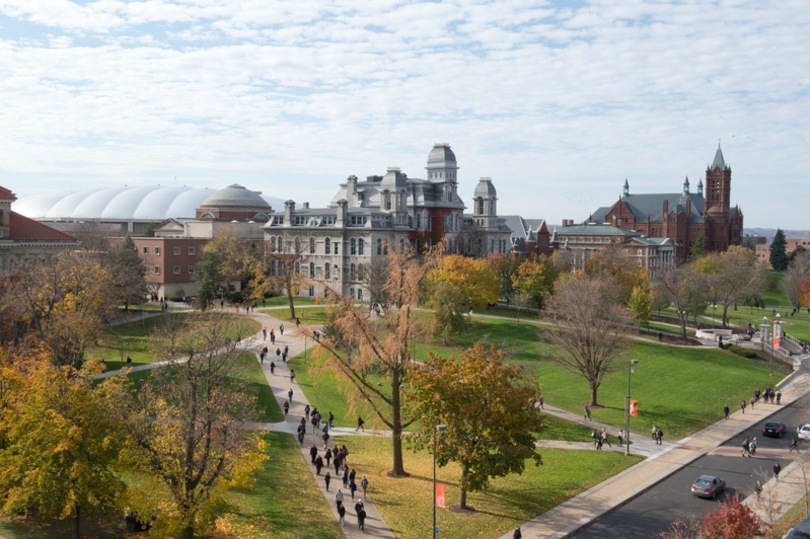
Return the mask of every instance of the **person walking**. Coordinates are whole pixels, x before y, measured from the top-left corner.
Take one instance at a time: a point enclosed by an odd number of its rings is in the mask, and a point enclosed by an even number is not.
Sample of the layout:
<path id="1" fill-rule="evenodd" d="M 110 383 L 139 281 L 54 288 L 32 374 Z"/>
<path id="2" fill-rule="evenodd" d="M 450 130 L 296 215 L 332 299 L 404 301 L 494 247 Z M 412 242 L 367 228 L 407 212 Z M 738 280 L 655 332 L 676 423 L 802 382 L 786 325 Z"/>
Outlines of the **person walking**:
<path id="1" fill-rule="evenodd" d="M 757 444 L 757 440 L 754 436 L 749 446 L 749 455 L 752 457 L 756 455 Z"/>
<path id="2" fill-rule="evenodd" d="M 361 530 L 364 530 L 364 523 L 366 515 L 365 513 L 364 506 L 363 502 L 358 499 L 357 503 L 355 505 L 355 513 L 358 519 L 358 526 Z"/>
<path id="3" fill-rule="evenodd" d="M 609 435 L 604 427 L 601 432 L 602 438 L 604 442 L 605 443 L 610 447 L 612 448 L 612 445 L 609 440 Z"/>
<path id="4" fill-rule="evenodd" d="M 344 488 L 347 488 L 349 483 L 349 470 L 347 465 L 344 465 L 342 479 L 342 481 Z"/>
<path id="5" fill-rule="evenodd" d="M 757 401 L 756 397 L 753 394 L 752 397 L 750 399 L 750 406 L 753 411 L 754 407 L 754 406 Z"/>
<path id="6" fill-rule="evenodd" d="M 358 416 L 358 425 L 356 431 L 356 432 L 361 429 L 364 431 L 364 421 L 362 417 L 360 416 Z"/>
<path id="7" fill-rule="evenodd" d="M 284 326 L 285 325 L 281 324 L 279 330 L 280 328 L 280 335 L 283 336 L 284 332 Z"/>
<path id="8" fill-rule="evenodd" d="M 622 430 L 624 429 L 620 430 L 617 436 L 619 445 L 623 445 L 624 431 Z"/>
<path id="9" fill-rule="evenodd" d="M 369 482 L 365 475 L 363 476 L 360 483 L 362 489 L 363 495 L 363 500 L 366 500 L 367 490 Z"/>
<path id="10" fill-rule="evenodd" d="M 774 476 L 776 481 L 778 482 L 779 480 L 779 475 L 781 472 L 781 466 L 779 462 L 775 462 L 773 468 Z"/>
<path id="11" fill-rule="evenodd" d="M 749 456 L 750 458 L 750 442 L 749 438 L 747 438 L 742 442 L 742 447 L 741 456 L 746 457 L 744 456 Z"/>
<path id="12" fill-rule="evenodd" d="M 762 491 L 762 484 L 760 480 L 757 480 L 754 489 L 758 499 L 759 499 Z"/>
<path id="13" fill-rule="evenodd" d="M 587 420 L 591 420 L 591 410 L 590 406 L 586 403 L 584 406 L 584 419 Z"/>
<path id="14" fill-rule="evenodd" d="M 515 529 L 512 536 L 512 539 L 522 539 L 522 534 L 520 529 L 519 527 Z"/>
<path id="15" fill-rule="evenodd" d="M 288 398 L 291 404 L 293 395 L 293 390 L 291 387 L 288 392 Z"/>
<path id="16" fill-rule="evenodd" d="M 271 345 L 275 345 L 275 334 L 273 329 L 270 330 L 270 335 Z"/>
<path id="17" fill-rule="evenodd" d="M 331 448 L 327 448 L 327 449 L 324 455 L 324 458 L 326 462 L 327 467 L 331 467 L 331 460 L 333 456 L 333 454 Z"/>
<path id="18" fill-rule="evenodd" d="M 725 420 L 729 419 L 730 410 L 728 405 L 725 405 L 723 409 Z"/>
<path id="19" fill-rule="evenodd" d="M 291 383 L 295 383 L 295 373 L 293 369 L 290 369 L 290 379 Z"/>
<path id="20" fill-rule="evenodd" d="M 593 429 L 591 435 L 593 446 L 596 448 L 598 441 L 598 434 L 596 430 L 597 429 Z"/>
<path id="21" fill-rule="evenodd" d="M 663 433 L 663 432 L 659 427 L 656 428 L 655 440 L 657 445 L 662 445 Z"/>
<path id="22" fill-rule="evenodd" d="M 357 485 L 354 479 L 350 479 L 349 487 L 351 495 L 352 500 L 354 500 L 354 497 L 357 490 Z"/>
<path id="23" fill-rule="evenodd" d="M 324 477 L 325 489 L 328 493 L 329 490 L 329 486 L 331 481 L 331 475 L 329 471 L 327 471 Z"/>
<path id="24" fill-rule="evenodd" d="M 309 419 L 311 409 L 309 404 L 307 404 L 304 409 L 305 415 L 306 418 Z"/>
<path id="25" fill-rule="evenodd" d="M 309 453 L 310 453 L 311 460 L 311 464 L 315 465 L 315 461 L 318 454 L 318 450 L 316 446 L 313 444 L 310 449 Z"/>
<path id="26" fill-rule="evenodd" d="M 262 331 L 263 335 L 263 340 L 264 342 L 267 338 L 267 330 L 265 326 Z"/>
<path id="27" fill-rule="evenodd" d="M 538 400 L 539 404 L 541 410 L 544 410 L 544 397 L 542 393 L 541 393 Z"/>
<path id="28" fill-rule="evenodd" d="M 339 517 L 339 523 L 341 526 L 345 526 L 345 511 L 346 513 L 345 506 L 341 502 L 337 507 L 337 509 Z"/>
<path id="29" fill-rule="evenodd" d="M 328 423 L 329 429 L 332 429 L 333 427 L 334 416 L 332 412 L 330 411 L 329 410 L 328 417 Z"/>
<path id="30" fill-rule="evenodd" d="M 746 405 L 746 401 L 743 399 L 740 404 L 741 410 L 743 414 L 745 413 Z"/>
<path id="31" fill-rule="evenodd" d="M 315 458 L 316 475 L 320 475 L 322 469 L 324 465 L 323 458 L 319 455 Z"/>
<path id="32" fill-rule="evenodd" d="M 284 412 L 285 418 L 288 414 L 289 410 L 289 401 L 285 401 L 283 405 Z"/>
<path id="33" fill-rule="evenodd" d="M 791 445 L 790 443 L 789 453 L 795 450 L 798 454 L 799 451 L 798 450 L 797 439 L 794 437 L 792 440 Z"/>

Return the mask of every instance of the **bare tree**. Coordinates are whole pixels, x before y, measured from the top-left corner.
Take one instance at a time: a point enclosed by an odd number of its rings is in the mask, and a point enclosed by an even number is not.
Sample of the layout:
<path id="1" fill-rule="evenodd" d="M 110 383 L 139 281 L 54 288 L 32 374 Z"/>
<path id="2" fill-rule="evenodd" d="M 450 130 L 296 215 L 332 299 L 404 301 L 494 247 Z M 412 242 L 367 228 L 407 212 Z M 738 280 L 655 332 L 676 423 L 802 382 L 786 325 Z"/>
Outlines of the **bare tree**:
<path id="1" fill-rule="evenodd" d="M 683 514 L 677 518 L 672 522 L 667 530 L 658 533 L 654 539 L 698 539 L 700 536 L 700 532 L 702 525 L 701 521 L 693 516 L 688 514 Z"/>
<path id="2" fill-rule="evenodd" d="M 686 327 L 688 316 L 703 312 L 705 308 L 706 289 L 705 276 L 698 272 L 693 264 L 686 264 L 665 274 L 662 279 L 657 282 L 658 291 L 662 298 L 666 298 L 675 310 L 678 317 L 681 329 L 682 338 L 686 339 Z"/>
<path id="3" fill-rule="evenodd" d="M 272 237 L 268 258 L 270 266 L 269 273 L 276 285 L 284 290 L 287 296 L 291 319 L 295 319 L 295 298 L 300 291 L 301 287 L 310 281 L 302 271 L 302 266 L 306 260 L 305 254 L 309 249 L 309 237 L 285 232 L 282 236 Z"/>
<path id="4" fill-rule="evenodd" d="M 549 338 L 563 349 L 563 355 L 557 359 L 562 365 L 586 378 L 590 389 L 592 405 L 598 405 L 597 392 L 606 374 L 614 370 L 613 361 L 628 347 L 627 332 L 629 318 L 626 308 L 619 304 L 610 290 L 613 281 L 609 277 L 597 275 L 568 274 L 557 281 L 554 295 L 550 298 L 549 307 L 555 314 L 552 321 L 555 330 L 546 332 Z"/>
<path id="5" fill-rule="evenodd" d="M 763 286 L 766 276 L 762 267 L 757 267 L 757 261 L 756 254 L 747 248 L 731 245 L 726 252 L 710 254 L 694 262 L 705 276 L 708 287 L 708 299 L 715 305 L 722 306 L 722 327 L 727 325 L 729 307 L 734 306 L 741 302 L 746 298 L 758 294 Z"/>
<path id="6" fill-rule="evenodd" d="M 389 258 L 382 256 L 371 257 L 370 263 L 364 265 L 360 276 L 363 283 L 369 292 L 370 299 L 370 303 L 378 303 L 383 305 L 387 304 L 387 297 L 385 291 L 385 284 L 388 279 L 389 265 Z"/>

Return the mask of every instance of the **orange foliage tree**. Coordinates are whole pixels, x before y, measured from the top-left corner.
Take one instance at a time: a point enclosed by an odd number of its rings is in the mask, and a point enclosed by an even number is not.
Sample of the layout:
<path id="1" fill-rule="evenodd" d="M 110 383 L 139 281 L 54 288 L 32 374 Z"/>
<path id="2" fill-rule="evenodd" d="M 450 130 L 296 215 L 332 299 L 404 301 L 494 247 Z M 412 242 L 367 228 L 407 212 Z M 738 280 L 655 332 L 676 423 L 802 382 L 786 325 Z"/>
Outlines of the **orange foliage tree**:
<path id="1" fill-rule="evenodd" d="M 763 524 L 757 515 L 747 506 L 742 503 L 739 497 L 735 495 L 720 504 L 719 509 L 707 512 L 704 516 L 701 534 L 701 539 L 748 539 L 762 535 L 765 531 Z"/>

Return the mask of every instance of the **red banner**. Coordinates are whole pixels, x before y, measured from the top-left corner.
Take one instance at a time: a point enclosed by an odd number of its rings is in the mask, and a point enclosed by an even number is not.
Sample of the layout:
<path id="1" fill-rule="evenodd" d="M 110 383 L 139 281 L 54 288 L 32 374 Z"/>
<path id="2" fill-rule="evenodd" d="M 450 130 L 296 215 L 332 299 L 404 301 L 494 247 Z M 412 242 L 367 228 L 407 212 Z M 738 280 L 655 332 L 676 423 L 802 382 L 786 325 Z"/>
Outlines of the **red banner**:
<path id="1" fill-rule="evenodd" d="M 639 412 L 638 405 L 638 401 L 636 400 L 631 400 L 630 403 L 630 415 L 634 417 L 637 417 Z"/>
<path id="2" fill-rule="evenodd" d="M 445 485 L 437 482 L 436 486 L 435 497 L 437 507 L 445 508 Z"/>
<path id="3" fill-rule="evenodd" d="M 774 350 L 778 350 L 780 348 L 780 344 L 781 338 L 777 336 L 774 336 L 772 340 L 772 346 Z"/>

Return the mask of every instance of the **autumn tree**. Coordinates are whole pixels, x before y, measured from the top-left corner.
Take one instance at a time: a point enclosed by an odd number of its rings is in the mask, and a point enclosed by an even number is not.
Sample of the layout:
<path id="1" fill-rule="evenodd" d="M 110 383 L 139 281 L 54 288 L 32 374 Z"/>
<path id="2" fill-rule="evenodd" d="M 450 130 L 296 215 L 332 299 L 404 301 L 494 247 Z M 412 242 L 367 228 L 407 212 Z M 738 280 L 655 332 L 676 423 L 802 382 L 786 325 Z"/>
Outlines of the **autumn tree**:
<path id="1" fill-rule="evenodd" d="M 446 255 L 441 259 L 439 267 L 430 274 L 431 280 L 452 284 L 459 291 L 467 305 L 480 307 L 496 303 L 500 296 L 500 288 L 497 276 L 494 270 L 485 259 L 465 257 L 460 255 Z"/>
<path id="2" fill-rule="evenodd" d="M 140 493 L 145 499 L 139 503 L 161 508 L 161 517 L 156 524 L 166 533 L 180 533 L 183 539 L 193 539 L 196 529 L 209 527 L 221 507 L 226 493 L 236 486 L 250 486 L 253 471 L 266 459 L 264 441 L 258 433 L 247 430 L 246 422 L 255 419 L 255 399 L 248 390 L 248 383 L 238 369 L 238 359 L 241 352 L 236 343 L 248 330 L 243 320 L 220 312 L 207 312 L 168 320 L 153 342 L 157 357 L 168 359 L 168 365 L 154 371 L 138 391 L 131 391 L 127 400 L 115 406 L 125 422 L 128 438 L 125 455 L 137 470 L 153 478 L 155 485 Z"/>
<path id="3" fill-rule="evenodd" d="M 362 269 L 358 268 L 359 278 L 362 282 L 369 293 L 369 304 L 378 303 L 383 305 L 387 304 L 387 296 L 385 292 L 385 287 L 388 277 L 388 272 L 389 258 L 386 256 L 376 256 L 371 258 L 370 263 L 362 265 Z"/>
<path id="4" fill-rule="evenodd" d="M 770 246 L 770 252 L 769 259 L 771 266 L 774 271 L 781 272 L 786 271 L 788 264 L 788 258 L 786 250 L 786 240 L 784 232 L 778 228 Z"/>
<path id="5" fill-rule="evenodd" d="M 628 307 L 633 314 L 636 324 L 640 327 L 648 323 L 652 313 L 654 302 L 653 294 L 650 289 L 639 286 L 634 286 L 629 300 Z"/>
<path id="6" fill-rule="evenodd" d="M 275 282 L 278 287 L 283 289 L 287 296 L 291 319 L 295 319 L 295 298 L 299 293 L 302 286 L 309 282 L 306 275 L 300 270 L 306 259 L 306 253 L 309 249 L 309 240 L 296 235 L 292 235 L 286 232 L 281 236 L 271 238 L 268 260 L 270 266 L 269 273 L 271 280 Z M 330 280 L 333 276 L 324 274 L 322 280 L 327 291 L 332 289 Z"/>
<path id="7" fill-rule="evenodd" d="M 802 304 L 800 297 L 800 284 L 808 277 L 810 277 L 810 252 L 804 251 L 797 253 L 790 262 L 781 281 L 781 287 L 787 298 L 794 308 L 799 308 Z"/>
<path id="8" fill-rule="evenodd" d="M 112 285 L 108 299 L 115 304 L 123 304 L 126 311 L 131 304 L 139 305 L 145 302 L 148 291 L 146 280 L 147 269 L 132 239 L 128 234 L 121 243 L 109 250 L 109 273 L 112 281 Z"/>
<path id="9" fill-rule="evenodd" d="M 759 293 L 767 277 L 762 268 L 758 267 L 756 253 L 740 246 L 731 245 L 725 252 L 710 254 L 695 262 L 696 269 L 706 277 L 707 297 L 713 304 L 722 307 L 722 327 L 727 326 L 728 311 L 729 307 L 736 305 L 745 299 Z"/>
<path id="10" fill-rule="evenodd" d="M 611 277 L 600 275 L 568 274 L 557 280 L 554 293 L 549 302 L 549 310 L 554 313 L 552 320 L 553 330 L 545 332 L 549 338 L 562 349 L 562 355 L 556 359 L 565 367 L 585 378 L 589 386 L 591 405 L 598 405 L 597 392 L 606 374 L 614 370 L 614 361 L 627 347 L 627 333 L 628 317 L 626 308 L 617 302 L 611 289 L 615 285 Z"/>
<path id="11" fill-rule="evenodd" d="M 0 433 L 4 442 L 0 447 L 0 510 L 11 517 L 33 510 L 41 517 L 72 520 L 72 538 L 79 539 L 81 518 L 96 515 L 108 515 L 116 509 L 118 499 L 126 487 L 115 469 L 121 443 L 120 425 L 109 411 L 120 404 L 115 397 L 120 394 L 121 380 L 111 379 L 97 385 L 92 384 L 92 376 L 100 371 L 100 365 L 94 361 L 88 362 L 78 371 L 68 366 L 56 366 L 37 357 L 18 357 L 13 361 L 5 361 L 0 369 L 3 385 L 3 405 L 0 409 Z"/>
<path id="12" fill-rule="evenodd" d="M 237 287 L 231 285 L 231 281 L 238 281 L 245 262 L 247 242 L 239 236 L 239 232 L 237 228 L 231 225 L 215 229 L 213 237 L 203 248 L 203 253 L 213 254 L 217 264 L 217 272 L 221 280 L 225 282 L 228 294 Z"/>
<path id="13" fill-rule="evenodd" d="M 362 403 L 369 407 L 380 421 L 392 432 L 392 468 L 390 475 L 397 477 L 406 476 L 402 450 L 402 432 L 412 422 L 404 418 L 402 406 L 402 389 L 406 376 L 406 368 L 413 360 L 413 347 L 415 338 L 432 333 L 432 328 L 425 318 L 416 315 L 421 293 L 428 272 L 436 267 L 441 244 L 423 256 L 410 251 L 399 253 L 392 248 L 389 252 L 388 274 L 383 291 L 389 300 L 384 317 L 372 317 L 368 311 L 355 305 L 351 298 L 340 298 L 330 322 L 319 341 L 329 365 L 335 369 L 346 383 L 347 398 L 352 407 Z M 369 374 L 381 374 L 386 377 L 387 388 L 381 387 Z"/>
<path id="14" fill-rule="evenodd" d="M 500 296 L 505 299 L 508 306 L 511 302 L 516 289 L 515 288 L 515 280 L 517 276 L 517 270 L 521 263 L 520 258 L 510 251 L 509 253 L 504 254 L 496 254 L 490 257 L 488 262 L 496 274 L 501 290 Z"/>
<path id="15" fill-rule="evenodd" d="M 109 271 L 92 253 L 64 251 L 53 257 L 16 262 L 5 276 L 4 292 L 0 301 L 0 308 L 5 318 L 28 330 L 26 337 L 37 341 L 44 346 L 51 361 L 61 365 L 77 364 L 82 361 L 87 347 L 94 342 L 102 325 L 114 308 L 108 299 L 114 284 Z"/>
<path id="16" fill-rule="evenodd" d="M 634 288 L 638 286 L 646 289 L 649 285 L 649 275 L 646 269 L 638 266 L 636 262 L 624 254 L 624 249 L 615 245 L 611 245 L 594 253 L 588 257 L 585 266 L 585 273 L 592 275 L 605 275 L 611 277 L 615 283 L 612 289 L 615 300 L 626 305 Z"/>
<path id="17" fill-rule="evenodd" d="M 543 429 L 542 414 L 536 405 L 537 388 L 524 380 L 521 367 L 515 364 L 504 364 L 504 351 L 480 342 L 472 347 L 461 351 L 459 357 L 442 357 L 432 353 L 427 363 L 410 365 L 408 372 L 410 390 L 406 395 L 406 404 L 409 416 L 420 419 L 420 429 L 411 438 L 416 449 L 431 448 L 436 425 L 443 424 L 447 429 L 437 438 L 436 453 L 437 464 L 442 467 L 454 461 L 461 466 L 460 487 L 461 491 L 460 508 L 467 509 L 467 493 L 480 491 L 487 487 L 491 477 L 503 477 L 511 473 L 521 474 L 529 458 L 538 466 L 542 461 L 535 445 L 535 434 Z"/>
<path id="18" fill-rule="evenodd" d="M 465 307 L 464 296 L 455 285 L 447 282 L 439 281 L 430 284 L 429 299 L 427 305 L 433 311 L 435 322 L 435 332 L 442 337 L 443 344 L 447 344 L 450 335 L 463 332 L 467 326 L 467 318 L 465 314 Z"/>
<path id="19" fill-rule="evenodd" d="M 695 315 L 704 311 L 707 287 L 705 277 L 694 264 L 686 264 L 668 272 L 656 283 L 658 294 L 665 298 L 674 309 L 678 317 L 683 340 L 687 338 L 686 329 L 689 314 Z"/>
<path id="20" fill-rule="evenodd" d="M 538 309 L 542 309 L 545 298 L 552 292 L 556 275 L 551 262 L 547 257 L 533 257 L 525 260 L 517 267 L 514 288 L 524 294 Z"/>
<path id="21" fill-rule="evenodd" d="M 750 539 L 762 535 L 766 531 L 760 519 L 747 505 L 743 504 L 738 495 L 734 495 L 721 502 L 719 509 L 712 511 L 707 511 L 703 518 L 703 525 L 700 535 L 701 539 Z"/>

